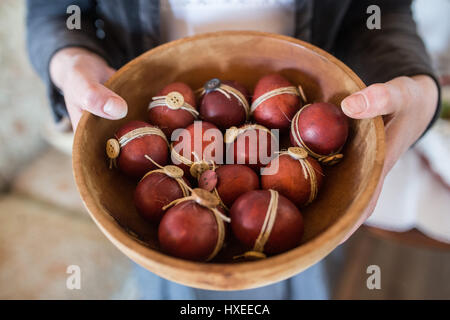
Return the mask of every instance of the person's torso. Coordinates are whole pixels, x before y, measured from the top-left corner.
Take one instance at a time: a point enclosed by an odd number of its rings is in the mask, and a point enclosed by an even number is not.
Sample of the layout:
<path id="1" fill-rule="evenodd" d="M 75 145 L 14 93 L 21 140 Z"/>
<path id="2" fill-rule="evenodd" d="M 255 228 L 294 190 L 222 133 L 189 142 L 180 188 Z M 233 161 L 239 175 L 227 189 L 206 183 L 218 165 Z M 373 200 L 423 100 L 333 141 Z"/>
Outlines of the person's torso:
<path id="1" fill-rule="evenodd" d="M 203 0 L 160 0 L 160 24 L 161 40 L 165 42 L 178 39 L 187 36 L 209 32 L 228 30 L 252 30 L 276 33 L 285 35 L 294 36 L 295 32 L 296 12 L 296 0 L 290 0 Z"/>
<path id="2" fill-rule="evenodd" d="M 103 44 L 110 53 L 115 67 L 119 67 L 144 52 L 164 42 L 184 36 L 219 30 L 257 30 L 290 35 L 306 41 L 310 41 L 314 0 L 153 0 L 97 0 L 97 16 L 104 21 L 104 31 L 106 36 L 103 40 Z M 167 11 L 166 6 L 170 6 Z"/>
<path id="3" fill-rule="evenodd" d="M 101 33 L 105 35 L 102 39 L 102 44 L 109 53 L 112 66 L 118 68 L 127 62 L 146 51 L 162 43 L 161 30 L 169 40 L 188 35 L 197 34 L 202 32 L 222 29 L 248 29 L 287 34 L 299 39 L 309 42 L 331 52 L 340 27 L 352 0 L 256 0 L 228 0 L 228 11 L 223 12 L 219 9 L 220 3 L 224 4 L 225 0 L 98 0 L 95 12 L 96 18 L 103 20 Z M 162 7 L 173 2 L 191 3 L 190 9 L 185 12 L 169 10 L 171 16 L 179 20 L 183 19 L 188 26 L 182 32 L 183 22 L 166 19 L 160 9 L 162 1 Z M 269 7 L 263 8 L 249 9 L 252 1 L 259 1 L 267 3 Z M 195 6 L 197 2 L 205 6 L 202 14 L 195 14 Z M 232 3 L 238 6 L 231 7 Z M 196 16 L 191 19 L 192 13 Z"/>

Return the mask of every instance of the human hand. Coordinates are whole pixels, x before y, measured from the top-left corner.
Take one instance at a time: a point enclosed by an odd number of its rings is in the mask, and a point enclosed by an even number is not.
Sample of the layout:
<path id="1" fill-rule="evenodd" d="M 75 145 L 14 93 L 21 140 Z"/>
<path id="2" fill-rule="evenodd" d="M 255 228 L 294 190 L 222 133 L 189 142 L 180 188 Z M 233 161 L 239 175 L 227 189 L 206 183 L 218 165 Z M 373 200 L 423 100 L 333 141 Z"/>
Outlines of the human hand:
<path id="1" fill-rule="evenodd" d="M 383 84 L 374 84 L 344 99 L 341 104 L 343 112 L 348 116 L 355 119 L 371 118 L 382 115 L 385 124 L 386 144 L 385 161 L 380 180 L 373 197 L 363 215 L 354 228 L 348 234 L 343 242 L 347 240 L 364 222 L 372 213 L 375 207 L 382 188 L 385 177 L 397 161 L 424 132 L 434 115 L 438 97 L 438 89 L 435 82 L 431 77 L 424 75 L 420 75 L 412 77 L 399 77 Z"/>
<path id="2" fill-rule="evenodd" d="M 100 117 L 114 120 L 122 118 L 126 116 L 128 109 L 125 100 L 104 86 L 103 85 L 115 71 L 99 56 L 85 49 L 72 47 L 60 50 L 52 57 L 50 64 L 50 73 L 53 83 L 63 92 L 66 105 L 74 132 L 82 115 L 83 109 Z"/>

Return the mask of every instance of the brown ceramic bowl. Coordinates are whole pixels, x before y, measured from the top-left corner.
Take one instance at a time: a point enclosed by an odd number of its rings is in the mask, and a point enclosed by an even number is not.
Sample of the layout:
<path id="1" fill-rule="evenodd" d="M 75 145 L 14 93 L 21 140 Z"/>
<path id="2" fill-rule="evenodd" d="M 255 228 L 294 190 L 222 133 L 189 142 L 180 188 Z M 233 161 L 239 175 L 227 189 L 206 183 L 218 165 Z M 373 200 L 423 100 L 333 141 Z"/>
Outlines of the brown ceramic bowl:
<path id="1" fill-rule="evenodd" d="M 307 208 L 302 210 L 305 220 L 305 232 L 302 245 L 292 250 L 260 261 L 242 262 L 233 261 L 232 256 L 243 251 L 238 245 L 231 243 L 211 263 L 196 263 L 172 257 L 160 252 L 157 240 L 157 228 L 141 218 L 133 204 L 134 183 L 115 170 L 109 170 L 105 150 L 105 143 L 121 125 L 130 120 L 147 118 L 147 106 L 151 98 L 167 84 L 176 81 L 186 82 L 195 89 L 200 87 L 211 78 L 234 79 L 251 89 L 260 77 L 271 72 L 279 72 L 292 82 L 302 84 L 309 101 L 326 101 L 339 105 L 344 97 L 365 87 L 362 81 L 344 64 L 329 54 L 309 44 L 293 38 L 266 33 L 233 31 L 205 34 L 168 43 L 147 52 L 124 66 L 105 84 L 125 99 L 129 106 L 128 118 L 117 121 L 106 120 L 87 113 L 83 115 L 76 132 L 73 150 L 73 165 L 75 178 L 82 198 L 91 216 L 102 231 L 120 250 L 137 263 L 160 276 L 179 283 L 205 289 L 228 290 L 246 289 L 265 285 L 285 279 L 302 271 L 322 259 L 338 245 L 355 225 L 367 206 L 379 181 L 384 159 L 384 130 L 381 118 L 351 122 L 351 134 L 344 150 L 345 158 L 340 164 L 327 169 L 324 186 L 315 202 Z"/>

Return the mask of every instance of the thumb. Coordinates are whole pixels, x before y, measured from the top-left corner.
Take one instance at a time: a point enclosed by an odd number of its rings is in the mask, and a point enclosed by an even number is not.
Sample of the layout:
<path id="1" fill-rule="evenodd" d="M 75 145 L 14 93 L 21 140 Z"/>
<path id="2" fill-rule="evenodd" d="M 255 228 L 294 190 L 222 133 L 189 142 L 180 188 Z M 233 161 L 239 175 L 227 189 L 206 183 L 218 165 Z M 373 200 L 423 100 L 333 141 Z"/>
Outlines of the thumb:
<path id="1" fill-rule="evenodd" d="M 345 114 L 351 118 L 360 119 L 371 118 L 382 115 L 392 114 L 400 110 L 404 104 L 403 95 L 400 88 L 393 82 L 389 82 L 382 84 L 374 84 L 344 99 L 341 104 L 342 109 Z"/>
<path id="2" fill-rule="evenodd" d="M 128 109 L 127 105 L 124 99 L 101 84 L 97 82 L 86 82 L 81 84 L 82 88 L 78 92 L 80 93 L 79 102 L 80 108 L 101 117 L 113 120 L 123 118 L 127 115 Z"/>

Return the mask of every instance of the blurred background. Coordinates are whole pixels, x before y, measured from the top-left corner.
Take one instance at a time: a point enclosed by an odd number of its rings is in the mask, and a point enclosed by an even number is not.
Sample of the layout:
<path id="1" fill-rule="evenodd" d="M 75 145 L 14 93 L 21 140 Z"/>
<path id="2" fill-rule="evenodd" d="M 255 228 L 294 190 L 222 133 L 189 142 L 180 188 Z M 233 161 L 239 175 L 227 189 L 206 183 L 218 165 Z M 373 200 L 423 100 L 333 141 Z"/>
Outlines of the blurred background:
<path id="1" fill-rule="evenodd" d="M 44 87 L 32 70 L 26 54 L 24 26 L 25 5 L 23 0 L 0 0 L 0 7 L 0 131 L 0 299 L 131 299 L 141 297 L 133 263 L 116 249 L 101 233 L 83 207 L 72 177 L 69 137 L 55 133 Z M 343 252 L 338 264 L 335 259 L 325 259 L 333 299 L 450 299 L 450 52 L 450 0 L 419 1 L 414 4 L 415 16 L 421 33 L 432 56 L 443 86 L 443 116 L 429 133 L 399 161 L 387 179 L 379 204 L 367 224 L 338 249 Z M 79 265 L 82 271 L 82 290 L 68 290 L 66 286 L 68 265 Z M 381 271 L 381 290 L 367 289 L 367 268 L 371 265 L 378 265 Z"/>

